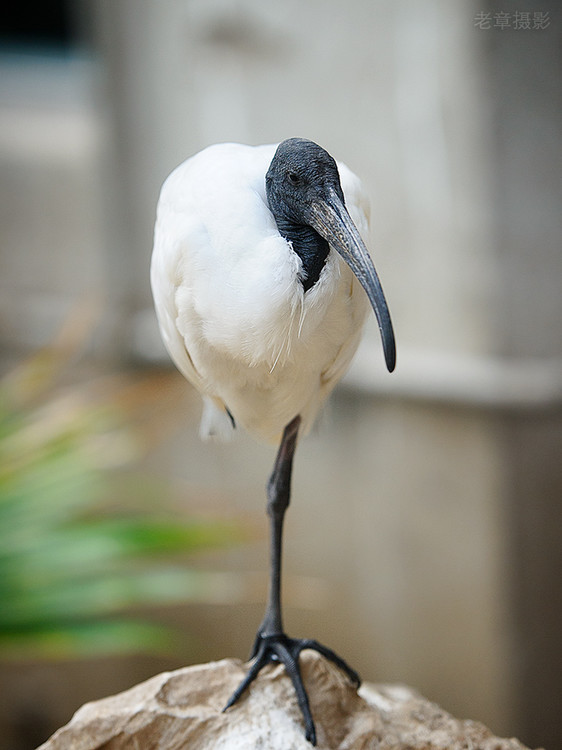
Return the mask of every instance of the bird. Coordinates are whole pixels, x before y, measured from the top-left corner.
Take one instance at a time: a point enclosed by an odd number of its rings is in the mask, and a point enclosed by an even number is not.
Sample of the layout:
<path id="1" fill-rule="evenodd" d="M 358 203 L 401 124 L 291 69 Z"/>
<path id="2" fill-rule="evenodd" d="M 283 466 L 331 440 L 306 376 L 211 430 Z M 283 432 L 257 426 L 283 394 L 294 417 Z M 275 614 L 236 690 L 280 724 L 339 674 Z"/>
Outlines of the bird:
<path id="1" fill-rule="evenodd" d="M 150 274 L 155 310 L 163 342 L 177 368 L 202 396 L 201 438 L 228 439 L 239 426 L 259 441 L 277 446 L 275 462 L 267 484 L 267 510 L 270 528 L 269 588 L 265 614 L 256 635 L 246 675 L 225 706 L 225 711 L 234 706 L 267 663 L 281 662 L 291 680 L 303 718 L 306 740 L 316 746 L 316 730 L 299 664 L 299 654 L 306 649 L 314 649 L 342 669 L 354 686 L 360 686 L 360 677 L 340 656 L 316 640 L 289 638 L 283 627 L 281 589 L 283 522 L 290 499 L 293 459 L 298 440 L 309 432 L 330 393 L 346 371 L 357 349 L 369 308 L 374 311 L 380 332 L 386 366 L 392 373 L 396 359 L 395 337 L 386 298 L 365 241 L 369 223 L 369 202 L 361 181 L 343 162 L 337 162 L 321 145 L 304 138 L 288 138 L 280 143 L 255 146 L 223 142 L 205 148 L 179 165 L 165 180 L 158 199 Z"/>

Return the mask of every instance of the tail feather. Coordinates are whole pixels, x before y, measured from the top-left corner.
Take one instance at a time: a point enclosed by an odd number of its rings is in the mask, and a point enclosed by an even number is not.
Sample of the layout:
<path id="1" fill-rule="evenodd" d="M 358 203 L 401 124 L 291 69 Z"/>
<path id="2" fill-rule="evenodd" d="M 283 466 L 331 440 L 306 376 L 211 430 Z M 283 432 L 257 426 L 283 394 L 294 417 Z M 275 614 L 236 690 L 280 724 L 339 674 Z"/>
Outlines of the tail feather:
<path id="1" fill-rule="evenodd" d="M 203 441 L 214 440 L 221 442 L 229 441 L 233 435 L 235 427 L 235 422 L 232 416 L 226 407 L 220 402 L 216 401 L 206 395 L 203 399 L 203 410 L 200 427 L 200 436 Z"/>

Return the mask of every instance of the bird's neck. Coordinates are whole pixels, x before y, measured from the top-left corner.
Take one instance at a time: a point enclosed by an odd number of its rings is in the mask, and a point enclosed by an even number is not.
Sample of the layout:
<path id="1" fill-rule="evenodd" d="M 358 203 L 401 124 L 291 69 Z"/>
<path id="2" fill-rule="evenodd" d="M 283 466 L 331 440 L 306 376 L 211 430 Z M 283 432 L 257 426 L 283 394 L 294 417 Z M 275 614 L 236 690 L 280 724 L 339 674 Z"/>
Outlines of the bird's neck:
<path id="1" fill-rule="evenodd" d="M 302 273 L 301 282 L 305 292 L 313 286 L 318 280 L 327 258 L 330 249 L 327 241 L 323 238 L 309 225 L 297 224 L 287 219 L 275 217 L 280 234 L 292 244 L 292 248 L 302 260 Z"/>

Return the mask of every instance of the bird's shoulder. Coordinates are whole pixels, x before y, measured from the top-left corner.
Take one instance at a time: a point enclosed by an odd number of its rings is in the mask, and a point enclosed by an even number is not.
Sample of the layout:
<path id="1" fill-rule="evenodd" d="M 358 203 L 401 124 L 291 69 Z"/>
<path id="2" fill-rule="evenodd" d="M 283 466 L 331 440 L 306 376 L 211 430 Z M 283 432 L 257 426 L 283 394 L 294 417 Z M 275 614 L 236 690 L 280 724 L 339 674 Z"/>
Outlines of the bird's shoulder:
<path id="1" fill-rule="evenodd" d="M 370 223 L 370 201 L 368 193 L 359 177 L 343 162 L 337 162 L 338 166 L 338 170 L 347 208 L 361 235 L 366 241 Z"/>
<path id="2" fill-rule="evenodd" d="M 228 207 L 240 195 L 247 197 L 254 193 L 265 204 L 265 173 L 274 153 L 275 146 L 261 146 L 255 147 L 234 143 L 222 143 L 207 147 L 178 165 L 165 180 L 160 193 L 159 205 L 171 211 L 183 212 L 188 211 L 205 211 L 210 208 L 215 215 Z"/>
<path id="3" fill-rule="evenodd" d="M 234 263 L 240 264 L 246 257 L 260 256 L 260 243 L 277 234 L 275 222 L 268 207 L 265 189 L 265 175 L 276 146 L 253 147 L 226 142 L 208 147 L 179 165 L 164 182 L 158 203 L 155 236 L 156 243 L 165 235 L 165 244 L 177 246 L 179 242 L 197 263 L 198 256 L 204 265 L 211 263 L 229 273 Z"/>

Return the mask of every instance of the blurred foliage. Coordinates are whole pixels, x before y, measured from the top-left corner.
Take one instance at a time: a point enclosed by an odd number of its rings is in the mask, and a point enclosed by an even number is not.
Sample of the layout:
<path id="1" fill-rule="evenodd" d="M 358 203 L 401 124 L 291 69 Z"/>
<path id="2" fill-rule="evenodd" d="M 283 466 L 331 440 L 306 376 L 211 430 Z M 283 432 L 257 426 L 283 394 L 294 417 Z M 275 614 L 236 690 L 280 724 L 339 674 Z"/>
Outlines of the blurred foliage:
<path id="1" fill-rule="evenodd" d="M 0 658 L 91 656 L 97 654 L 166 650 L 174 643 L 172 630 L 130 615 L 130 609 L 192 600 L 220 599 L 220 591 L 233 589 L 227 574 L 208 572 L 186 564 L 185 554 L 221 547 L 241 538 L 234 524 L 205 519 L 189 519 L 165 500 L 171 493 L 160 483 L 135 474 L 134 466 L 142 452 L 142 441 L 127 416 L 133 404 L 144 400 L 145 386 L 131 398 L 131 386 L 109 382 L 63 388 L 55 386 L 72 352 L 60 342 L 20 366 L 0 383 L 0 625 Z"/>

